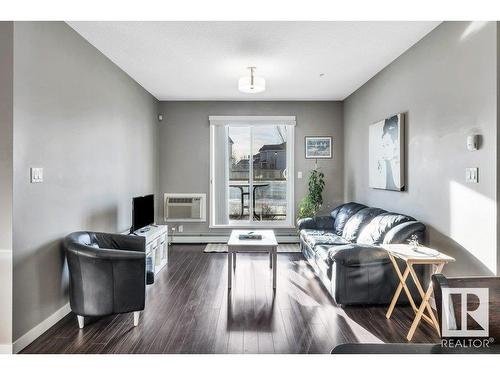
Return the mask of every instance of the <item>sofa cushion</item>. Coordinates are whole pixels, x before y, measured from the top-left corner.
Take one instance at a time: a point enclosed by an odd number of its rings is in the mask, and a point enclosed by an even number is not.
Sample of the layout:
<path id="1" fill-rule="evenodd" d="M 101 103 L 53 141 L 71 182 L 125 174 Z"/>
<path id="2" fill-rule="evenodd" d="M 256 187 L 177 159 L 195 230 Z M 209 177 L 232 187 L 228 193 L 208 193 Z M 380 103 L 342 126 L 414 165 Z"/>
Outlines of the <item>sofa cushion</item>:
<path id="1" fill-rule="evenodd" d="M 420 222 L 416 221 L 409 221 L 398 225 L 389 230 L 384 237 L 383 243 L 407 243 L 411 239 L 412 235 L 415 235 L 420 243 L 424 243 L 425 239 L 425 225 Z"/>
<path id="2" fill-rule="evenodd" d="M 313 249 L 319 244 L 328 245 L 342 245 L 347 243 L 347 241 L 341 237 L 337 235 L 331 231 L 325 230 L 304 229 L 300 231 L 300 235 L 301 239 Z"/>
<path id="3" fill-rule="evenodd" d="M 335 222 L 335 220 L 340 210 L 344 205 L 340 205 L 338 206 L 331 211 L 330 215 Z"/>
<path id="4" fill-rule="evenodd" d="M 353 202 L 342 205 L 336 215 L 334 227 L 334 231 L 338 236 L 342 236 L 343 231 L 344 227 L 349 219 L 355 214 L 362 209 L 368 206 Z"/>
<path id="5" fill-rule="evenodd" d="M 384 236 L 394 227 L 400 224 L 405 223 L 411 221 L 416 221 L 412 217 L 404 215 L 392 213 L 384 213 L 373 218 L 363 229 L 359 235 L 357 239 L 357 243 L 373 245 L 374 244 L 380 244 L 384 241 Z"/>
<path id="6" fill-rule="evenodd" d="M 355 242 L 358 236 L 364 227 L 375 217 L 386 212 L 387 211 L 377 208 L 372 208 L 364 208 L 359 211 L 350 218 L 345 225 L 343 230 L 342 237 L 346 239 L 349 242 Z"/>
<path id="7" fill-rule="evenodd" d="M 333 230 L 334 223 L 334 219 L 329 215 L 325 216 L 317 216 L 310 218 L 302 218 L 297 221 L 297 227 L 299 230 L 304 229 L 312 229 L 329 230 Z"/>

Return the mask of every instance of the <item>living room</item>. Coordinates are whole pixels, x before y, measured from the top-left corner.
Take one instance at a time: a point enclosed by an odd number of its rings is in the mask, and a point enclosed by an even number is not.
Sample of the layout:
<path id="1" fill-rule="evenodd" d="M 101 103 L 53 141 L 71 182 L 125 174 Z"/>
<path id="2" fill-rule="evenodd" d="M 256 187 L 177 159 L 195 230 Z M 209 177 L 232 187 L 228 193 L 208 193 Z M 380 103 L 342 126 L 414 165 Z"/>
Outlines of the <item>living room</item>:
<path id="1" fill-rule="evenodd" d="M 1 175 L 0 183 L 1 267 L 0 351 L 7 353 L 38 354 L 326 354 L 500 353 L 495 341 L 500 333 L 500 250 L 498 232 L 498 148 L 500 23 L 493 21 L 39 21 L 0 21 Z M 452 294 L 475 295 L 472 303 L 454 298 Z"/>

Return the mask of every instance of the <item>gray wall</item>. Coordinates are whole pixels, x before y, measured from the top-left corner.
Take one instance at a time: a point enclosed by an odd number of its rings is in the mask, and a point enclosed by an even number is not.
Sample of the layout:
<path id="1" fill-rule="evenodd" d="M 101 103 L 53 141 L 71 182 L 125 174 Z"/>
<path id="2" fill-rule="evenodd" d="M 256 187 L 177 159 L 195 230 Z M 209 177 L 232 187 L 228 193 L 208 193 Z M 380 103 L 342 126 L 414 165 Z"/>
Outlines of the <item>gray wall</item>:
<path id="1" fill-rule="evenodd" d="M 490 274 L 496 272 L 496 199 L 497 95 L 497 23 L 445 22 L 438 27 L 354 93 L 344 102 L 345 150 L 345 186 L 346 200 L 352 200 L 412 215 L 427 225 L 431 245 L 457 258 L 457 263 L 445 268 L 445 273 L 468 275 Z M 368 188 L 368 125 L 397 112 L 407 112 L 407 192 L 394 192 Z M 481 134 L 482 138 L 480 151 L 472 152 L 466 151 L 466 136 L 473 133 Z M 479 184 L 465 184 L 465 167 L 479 167 Z"/>
<path id="2" fill-rule="evenodd" d="M 13 337 L 17 339 L 67 303 L 67 272 L 60 244 L 61 238 L 70 232 L 80 230 L 121 231 L 131 226 L 131 197 L 157 191 L 157 101 L 134 81 L 63 22 L 16 22 L 14 26 L 14 169 L 14 318 Z M 44 182 L 40 184 L 29 184 L 29 167 L 44 167 Z"/>
<path id="3" fill-rule="evenodd" d="M 13 22 L 0 22 L 0 302 L 0 352 L 11 352 L 12 336 L 12 217 L 13 195 L 12 183 L 13 169 L 13 56 Z"/>
<path id="4" fill-rule="evenodd" d="M 314 160 L 304 159 L 304 136 L 309 135 L 328 135 L 333 137 L 334 156 L 333 160 L 319 160 L 318 164 L 325 174 L 327 184 L 324 195 L 325 209 L 341 202 L 343 198 L 343 149 L 342 102 L 241 102 L 221 102 L 217 101 L 195 102 L 175 102 L 160 102 L 160 112 L 164 114 L 164 119 L 160 124 L 160 193 L 206 193 L 209 200 L 209 115 L 296 115 L 295 144 L 295 202 L 300 201 L 307 191 L 307 176 L 314 167 Z M 224 229 L 210 230 L 207 223 L 184 223 L 184 233 L 225 233 Z M 297 171 L 303 171 L 304 179 L 297 179 Z M 161 209 L 159 220 L 163 220 Z"/>

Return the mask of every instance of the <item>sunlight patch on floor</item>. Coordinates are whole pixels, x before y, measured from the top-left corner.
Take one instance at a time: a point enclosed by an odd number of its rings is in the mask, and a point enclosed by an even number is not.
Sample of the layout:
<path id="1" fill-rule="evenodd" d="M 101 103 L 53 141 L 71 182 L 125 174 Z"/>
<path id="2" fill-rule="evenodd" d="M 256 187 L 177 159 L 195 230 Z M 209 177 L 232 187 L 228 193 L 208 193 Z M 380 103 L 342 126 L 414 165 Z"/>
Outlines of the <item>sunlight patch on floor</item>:
<path id="1" fill-rule="evenodd" d="M 382 343 L 384 342 L 374 335 L 369 331 L 356 322 L 346 314 L 346 312 L 341 308 L 337 308 L 337 314 L 340 319 L 338 320 L 342 320 L 347 324 L 358 341 L 364 343 Z"/>
<path id="2" fill-rule="evenodd" d="M 314 307 L 318 307 L 322 305 L 307 293 L 310 288 L 308 279 L 303 276 L 295 271 L 289 270 L 288 277 L 290 281 L 290 286 L 287 290 L 288 295 L 292 298 L 299 304 L 303 306 Z"/>

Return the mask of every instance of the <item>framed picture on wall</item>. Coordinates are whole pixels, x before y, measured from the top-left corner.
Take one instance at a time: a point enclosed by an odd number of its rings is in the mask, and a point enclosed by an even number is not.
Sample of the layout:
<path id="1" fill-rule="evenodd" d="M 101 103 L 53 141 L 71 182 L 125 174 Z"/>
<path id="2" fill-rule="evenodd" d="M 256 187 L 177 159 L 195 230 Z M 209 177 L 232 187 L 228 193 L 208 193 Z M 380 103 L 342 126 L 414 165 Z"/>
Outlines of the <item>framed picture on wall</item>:
<path id="1" fill-rule="evenodd" d="M 305 159 L 319 159 L 332 158 L 332 137 L 328 136 L 305 136 Z"/>
<path id="2" fill-rule="evenodd" d="M 397 191 L 402 191 L 406 188 L 404 178 L 405 174 L 404 147 L 404 114 L 400 113 L 373 124 L 369 128 L 369 185 L 371 188 Z"/>

